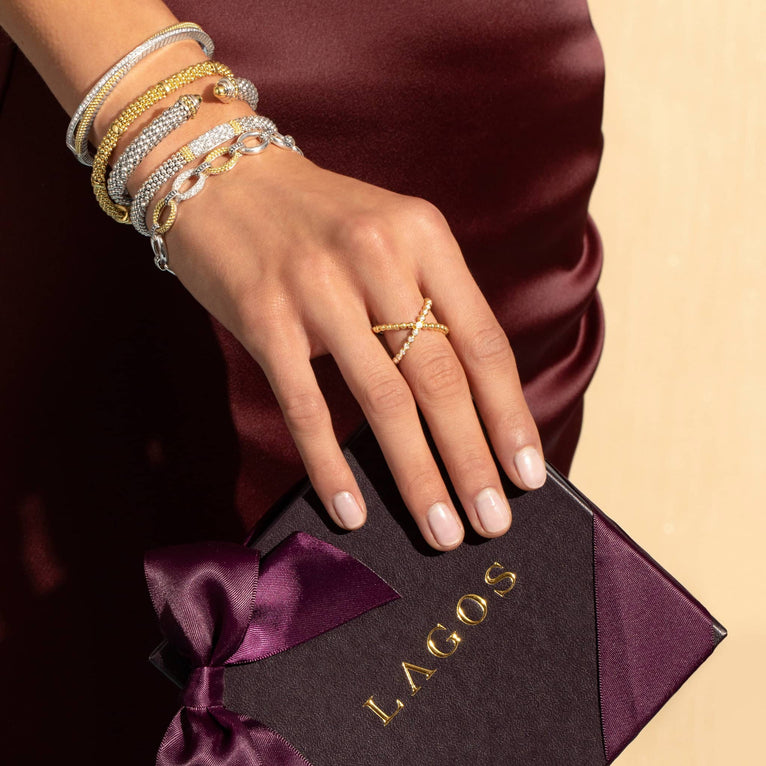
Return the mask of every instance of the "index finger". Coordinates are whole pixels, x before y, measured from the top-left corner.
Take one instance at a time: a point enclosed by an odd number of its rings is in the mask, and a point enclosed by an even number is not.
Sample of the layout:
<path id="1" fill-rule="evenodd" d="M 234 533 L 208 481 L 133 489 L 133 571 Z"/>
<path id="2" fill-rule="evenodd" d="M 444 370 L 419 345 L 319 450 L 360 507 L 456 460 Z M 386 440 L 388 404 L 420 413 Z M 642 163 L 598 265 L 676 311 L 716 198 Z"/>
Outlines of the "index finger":
<path id="1" fill-rule="evenodd" d="M 465 371 L 471 391 L 500 463 L 513 482 L 522 489 L 534 489 L 544 485 L 546 474 L 542 446 L 538 430 L 525 400 L 513 352 L 507 336 L 470 273 L 461 256 L 452 258 L 450 267 L 445 268 L 443 255 L 439 267 L 432 269 L 424 279 L 424 291 L 432 297 L 439 320 L 450 327 L 449 339 Z"/>

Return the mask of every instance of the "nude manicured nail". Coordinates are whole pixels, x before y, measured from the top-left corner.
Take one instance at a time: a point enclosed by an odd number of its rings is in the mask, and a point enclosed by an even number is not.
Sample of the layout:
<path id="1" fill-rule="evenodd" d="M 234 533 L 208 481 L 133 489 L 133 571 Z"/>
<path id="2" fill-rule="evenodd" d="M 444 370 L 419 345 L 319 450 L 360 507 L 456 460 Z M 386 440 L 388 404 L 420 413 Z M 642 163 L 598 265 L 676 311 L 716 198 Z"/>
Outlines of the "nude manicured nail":
<path id="1" fill-rule="evenodd" d="M 514 458 L 514 464 L 523 483 L 530 489 L 535 489 L 540 487 L 545 483 L 546 477 L 546 468 L 540 453 L 533 446 L 527 446 L 518 452 Z"/>
<path id="2" fill-rule="evenodd" d="M 427 521 L 432 533 L 438 544 L 447 547 L 453 546 L 462 540 L 463 532 L 462 526 L 455 513 L 445 504 L 440 502 L 435 504 L 427 511 Z"/>
<path id="3" fill-rule="evenodd" d="M 490 487 L 482 490 L 475 499 L 475 507 L 481 524 L 485 531 L 491 534 L 504 532 L 509 528 L 511 521 L 510 509 L 506 500 L 500 496 L 496 489 Z"/>
<path id="4" fill-rule="evenodd" d="M 355 529 L 361 526 L 364 522 L 364 515 L 354 496 L 349 491 L 342 491 L 333 496 L 332 500 L 334 509 L 339 518 L 342 525 L 348 529 Z"/>

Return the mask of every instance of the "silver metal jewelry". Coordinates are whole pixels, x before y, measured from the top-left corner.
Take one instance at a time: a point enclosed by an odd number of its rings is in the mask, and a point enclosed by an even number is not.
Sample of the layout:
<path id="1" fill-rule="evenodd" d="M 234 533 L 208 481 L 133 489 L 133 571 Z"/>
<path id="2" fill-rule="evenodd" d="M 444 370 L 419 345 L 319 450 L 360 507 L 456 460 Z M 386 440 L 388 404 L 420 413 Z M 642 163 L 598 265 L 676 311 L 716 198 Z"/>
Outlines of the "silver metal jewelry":
<path id="1" fill-rule="evenodd" d="M 233 144 L 228 147 L 226 153 L 230 158 L 260 154 L 272 143 L 283 148 L 304 155 L 291 136 L 284 136 L 275 131 L 256 129 L 241 133 Z M 177 176 L 170 190 L 163 200 L 166 206 L 172 201 L 176 205 L 197 195 L 204 187 L 212 165 L 212 161 L 204 161 L 198 165 L 184 171 Z M 154 254 L 154 262 L 159 270 L 175 274 L 169 267 L 167 246 L 159 225 L 154 224 L 150 233 L 152 250 Z M 193 183 L 185 190 L 181 192 L 181 187 L 189 180 Z M 257 139 L 258 143 L 250 146 L 245 142 L 253 138 Z"/>
<path id="2" fill-rule="evenodd" d="M 130 205 L 131 198 L 126 188 L 129 177 L 152 150 L 171 133 L 196 115 L 202 100 L 202 96 L 185 94 L 180 97 L 174 105 L 164 110 L 158 117 L 151 121 L 120 155 L 109 174 L 107 182 L 107 191 L 113 202 L 117 204 Z"/>
<path id="3" fill-rule="evenodd" d="M 78 107 L 69 123 L 66 136 L 66 145 L 83 165 L 93 166 L 93 156 L 89 150 L 87 137 L 98 112 L 111 91 L 117 84 L 139 61 L 160 49 L 174 42 L 191 39 L 199 43 L 205 55 L 209 58 L 213 56 L 215 46 L 210 36 L 195 23 L 185 22 L 162 30 L 146 40 L 131 51 L 104 74 L 88 93 Z M 84 142 L 76 143 L 76 133 L 85 112 L 93 103 L 96 107 L 89 116 Z M 102 88 L 110 82 L 110 88 L 102 92 Z"/>
<path id="4" fill-rule="evenodd" d="M 130 209 L 131 223 L 137 231 L 145 236 L 150 236 L 150 231 L 146 224 L 146 212 L 153 198 L 162 186 L 184 168 L 188 164 L 223 143 L 233 138 L 241 132 L 261 130 L 276 133 L 276 125 L 268 118 L 258 115 L 248 115 L 216 126 L 192 141 L 165 161 L 149 176 L 134 197 Z"/>

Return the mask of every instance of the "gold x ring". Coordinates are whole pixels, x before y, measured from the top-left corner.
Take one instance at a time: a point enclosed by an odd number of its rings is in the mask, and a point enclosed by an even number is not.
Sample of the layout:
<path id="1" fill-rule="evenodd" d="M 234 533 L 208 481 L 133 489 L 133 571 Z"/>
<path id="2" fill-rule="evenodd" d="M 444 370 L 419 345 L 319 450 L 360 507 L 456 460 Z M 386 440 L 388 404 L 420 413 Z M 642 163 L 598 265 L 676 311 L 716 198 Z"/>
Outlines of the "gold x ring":
<path id="1" fill-rule="evenodd" d="M 446 325 L 438 323 L 427 323 L 424 321 L 432 306 L 432 300 L 426 297 L 420 312 L 414 322 L 395 323 L 391 323 L 376 325 L 371 328 L 374 333 L 378 334 L 389 331 L 410 329 L 411 331 L 408 337 L 402 346 L 393 358 L 393 362 L 398 365 L 401 360 L 404 356 L 412 343 L 422 329 L 436 331 L 448 336 L 449 329 Z"/>

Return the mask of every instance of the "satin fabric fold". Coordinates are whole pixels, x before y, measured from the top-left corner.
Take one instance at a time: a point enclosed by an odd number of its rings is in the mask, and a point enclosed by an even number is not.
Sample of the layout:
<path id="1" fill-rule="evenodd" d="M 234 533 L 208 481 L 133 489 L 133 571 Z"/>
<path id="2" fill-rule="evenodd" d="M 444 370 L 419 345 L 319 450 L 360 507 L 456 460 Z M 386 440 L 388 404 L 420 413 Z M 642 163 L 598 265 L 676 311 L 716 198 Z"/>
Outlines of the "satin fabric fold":
<path id="1" fill-rule="evenodd" d="M 303 532 L 291 534 L 263 561 L 257 551 L 229 543 L 205 543 L 176 546 L 147 553 L 144 568 L 150 595 L 166 641 L 193 666 L 182 700 L 183 707 L 176 713 L 161 743 L 156 762 L 158 766 L 190 766 L 194 765 L 239 766 L 244 763 L 268 766 L 311 766 L 305 758 L 279 734 L 256 721 L 228 710 L 224 700 L 224 666 L 258 660 L 289 649 L 399 597 L 395 591 L 368 568 L 348 554 Z"/>

